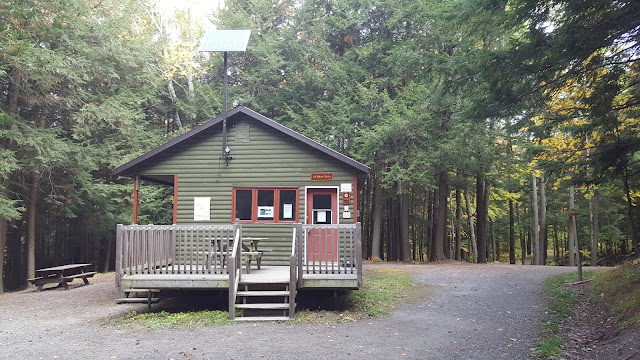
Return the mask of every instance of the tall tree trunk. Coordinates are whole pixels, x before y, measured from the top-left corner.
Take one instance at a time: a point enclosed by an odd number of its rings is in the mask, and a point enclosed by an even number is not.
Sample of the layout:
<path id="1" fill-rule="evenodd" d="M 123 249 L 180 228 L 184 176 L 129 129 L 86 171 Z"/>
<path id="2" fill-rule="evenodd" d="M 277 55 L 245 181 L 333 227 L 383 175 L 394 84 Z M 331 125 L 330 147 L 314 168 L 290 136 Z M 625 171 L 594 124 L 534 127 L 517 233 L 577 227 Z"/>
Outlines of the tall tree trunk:
<path id="1" fill-rule="evenodd" d="M 490 218 L 489 221 L 488 225 L 489 233 L 489 242 L 490 248 L 489 255 L 492 261 L 496 261 L 497 259 L 496 241 L 495 236 L 493 222 Z"/>
<path id="2" fill-rule="evenodd" d="M 113 252 L 115 244 L 115 240 L 113 236 L 107 236 L 108 238 L 105 254 L 103 269 L 103 272 L 109 272 L 111 263 L 112 263 L 112 259 L 111 259 Z"/>
<path id="3" fill-rule="evenodd" d="M 393 253 L 394 219 L 395 221 L 393 207 L 392 205 L 393 201 L 392 197 L 387 200 L 387 210 L 386 215 L 387 213 L 385 225 L 387 230 L 386 243 L 386 260 L 395 260 L 392 253 Z"/>
<path id="4" fill-rule="evenodd" d="M 37 209 L 39 182 L 40 184 L 40 175 L 35 175 L 31 185 L 29 199 L 29 205 L 27 210 L 28 214 L 28 225 L 27 248 L 27 278 L 35 278 L 35 258 L 36 226 L 35 227 Z M 32 285 L 27 284 L 28 287 L 32 287 Z"/>
<path id="5" fill-rule="evenodd" d="M 382 188 L 380 182 L 379 173 L 376 173 L 374 185 L 373 198 L 373 215 L 372 213 L 373 221 L 372 246 L 371 247 L 372 255 L 372 259 L 375 258 L 379 260 L 381 259 L 380 253 L 381 233 L 382 219 L 383 195 Z"/>
<path id="6" fill-rule="evenodd" d="M 177 97 L 173 83 L 173 78 L 169 76 L 168 83 L 168 89 L 170 97 L 171 100 L 174 108 L 175 118 L 175 123 L 178 129 L 182 129 L 182 125 L 180 117 L 178 108 L 176 107 L 176 103 Z"/>
<path id="7" fill-rule="evenodd" d="M 456 209 L 455 232 L 455 260 L 460 261 L 461 259 L 461 232 L 462 228 L 461 219 L 462 208 L 461 201 L 461 192 L 459 188 L 455 188 L 456 204 Z"/>
<path id="8" fill-rule="evenodd" d="M 424 262 L 424 242 L 426 233 L 427 223 L 427 210 L 429 206 L 429 192 L 425 191 L 424 194 L 424 200 L 422 210 L 421 225 L 420 246 L 419 248 L 420 254 L 419 258 L 420 262 Z"/>
<path id="9" fill-rule="evenodd" d="M 514 215 L 514 211 L 513 200 L 509 198 L 508 208 L 509 206 L 509 252 L 510 264 L 516 264 L 515 247 L 515 238 Z"/>
<path id="10" fill-rule="evenodd" d="M 448 172 L 444 170 L 440 172 L 438 179 L 438 199 L 436 209 L 433 243 L 433 245 L 430 260 L 435 261 L 443 260 L 446 258 L 444 252 L 444 245 L 447 241 L 446 230 L 447 211 L 448 203 L 447 205 L 448 185 Z"/>
<path id="11" fill-rule="evenodd" d="M 574 234 L 574 231 L 571 220 L 571 217 L 569 217 L 569 225 L 568 248 L 568 262 L 569 266 L 575 266 L 575 252 L 574 248 L 575 244 L 575 239 L 577 238 L 577 234 Z M 574 212 L 574 186 L 572 185 L 570 186 L 569 203 L 569 212 Z"/>
<path id="12" fill-rule="evenodd" d="M 8 221 L 4 218 L 0 217 L 0 293 L 1 295 L 4 291 L 4 256 L 5 252 L 7 235 L 8 225 Z"/>
<path id="13" fill-rule="evenodd" d="M 486 263 L 487 259 L 487 240 L 488 230 L 487 226 L 488 222 L 488 184 L 483 174 L 479 174 L 477 177 L 476 186 L 476 199 L 477 207 L 476 205 L 477 221 L 477 245 L 478 249 L 477 260 L 478 263 Z"/>
<path id="14" fill-rule="evenodd" d="M 532 242 L 533 254 L 533 265 L 540 265 L 539 240 L 539 223 L 538 210 L 537 187 L 537 179 L 535 175 L 532 175 L 532 206 L 534 219 L 533 226 L 533 238 Z"/>
<path id="15" fill-rule="evenodd" d="M 17 114 L 19 95 L 20 97 L 20 92 L 22 77 L 21 71 L 17 68 L 13 67 L 10 73 L 9 92 L 7 101 L 8 105 L 8 112 L 11 114 Z"/>
<path id="16" fill-rule="evenodd" d="M 431 254 L 433 251 L 433 233 L 435 221 L 436 213 L 436 208 L 438 200 L 438 190 L 436 189 L 429 192 L 429 210 L 428 208 L 429 218 L 427 224 L 428 225 L 427 230 L 427 259 L 431 259 Z"/>
<path id="17" fill-rule="evenodd" d="M 547 204 L 546 193 L 545 178 L 543 173 L 540 178 L 540 247 L 539 251 L 540 255 L 539 259 L 541 265 L 546 265 L 548 244 L 548 232 L 546 220 L 546 212 Z"/>
<path id="18" fill-rule="evenodd" d="M 628 167 L 625 166 L 623 177 L 623 184 L 628 206 L 628 217 L 630 224 L 632 232 L 632 238 L 633 246 L 636 252 L 636 256 L 640 258 L 640 251 L 638 230 L 637 230 L 635 221 L 634 216 L 634 210 L 635 206 L 633 203 L 629 183 L 629 172 Z M 624 240 L 625 246 L 626 249 L 626 240 Z"/>
<path id="19" fill-rule="evenodd" d="M 598 253 L 599 231 L 599 193 L 596 188 L 590 202 L 591 214 L 591 266 L 596 266 L 598 261 Z"/>
<path id="20" fill-rule="evenodd" d="M 409 220 L 409 196 L 408 187 L 405 182 L 404 184 L 401 180 L 398 184 L 401 193 L 399 197 L 399 213 L 400 227 L 401 251 L 402 261 L 409 262 L 411 261 L 411 247 L 410 243 Z"/>
<path id="21" fill-rule="evenodd" d="M 519 204 L 520 203 L 516 202 L 516 220 L 518 224 L 521 250 L 521 264 L 525 266 L 526 254 L 526 242 L 522 227 L 520 220 L 519 208 Z"/>
<path id="22" fill-rule="evenodd" d="M 193 79 L 193 75 L 187 72 L 186 76 L 188 89 L 188 97 L 192 107 L 195 108 L 195 92 Z M 196 112 L 191 112 L 190 117 L 191 123 L 194 123 L 196 119 Z"/>
<path id="23" fill-rule="evenodd" d="M 471 210 L 471 204 L 469 191 L 465 191 L 465 201 L 467 210 L 469 227 L 470 237 L 470 250 L 471 254 L 470 258 L 471 262 L 477 262 L 477 256 L 478 252 L 477 245 L 477 240 L 475 235 L 475 231 L 474 227 L 475 227 L 473 219 L 473 214 Z"/>
<path id="24" fill-rule="evenodd" d="M 411 241 L 412 255 L 412 260 L 416 262 L 418 253 L 417 250 L 417 224 L 413 223 L 410 227 L 411 239 L 414 241 Z M 416 210 L 415 208 L 417 201 L 414 201 L 409 204 L 409 214 L 415 216 Z M 415 188 L 409 197 L 410 198 L 416 198 L 417 194 Z"/>
<path id="25" fill-rule="evenodd" d="M 444 255 L 446 259 L 452 259 L 452 250 L 451 248 L 453 236 L 452 235 L 453 227 L 448 226 L 449 224 L 449 215 L 451 212 L 450 206 L 452 205 L 449 198 L 450 196 L 450 191 L 447 185 L 447 190 L 446 194 L 447 194 L 445 210 L 445 223 L 444 225 L 445 233 L 443 245 Z"/>
<path id="26" fill-rule="evenodd" d="M 35 278 L 35 254 L 36 232 L 36 218 L 37 212 L 38 194 L 41 178 L 41 172 L 34 169 L 34 172 L 31 185 L 29 198 L 28 217 L 27 255 L 27 278 Z M 43 110 L 40 116 L 38 127 L 42 129 L 46 128 L 46 122 L 48 114 L 48 110 Z M 33 285 L 27 284 L 28 288 Z"/>
<path id="27" fill-rule="evenodd" d="M 556 264 L 558 263 L 560 254 L 559 253 L 559 242 L 557 230 L 557 227 L 555 223 L 553 223 L 552 226 L 553 230 L 554 246 L 554 261 Z"/>

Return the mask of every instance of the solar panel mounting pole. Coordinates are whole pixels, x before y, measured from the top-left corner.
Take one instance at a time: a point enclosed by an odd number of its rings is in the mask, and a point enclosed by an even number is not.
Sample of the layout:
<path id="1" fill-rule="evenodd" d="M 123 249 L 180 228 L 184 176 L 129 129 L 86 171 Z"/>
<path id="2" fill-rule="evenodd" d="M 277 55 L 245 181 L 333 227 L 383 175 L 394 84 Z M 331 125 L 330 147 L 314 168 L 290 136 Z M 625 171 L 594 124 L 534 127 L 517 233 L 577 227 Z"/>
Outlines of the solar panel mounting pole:
<path id="1" fill-rule="evenodd" d="M 229 155 L 227 149 L 227 89 L 228 67 L 228 52 L 225 51 L 223 55 L 224 57 L 223 65 L 224 69 L 224 78 L 223 101 L 223 109 L 224 113 L 223 118 L 223 125 L 222 157 L 220 158 L 224 158 L 228 167 L 228 161 L 229 161 L 228 157 Z"/>
<path id="2" fill-rule="evenodd" d="M 223 108 L 222 135 L 222 155 L 219 160 L 224 159 L 227 166 L 229 165 L 229 161 L 233 159 L 230 155 L 230 148 L 228 147 L 227 126 L 227 122 L 228 112 L 227 108 L 228 64 L 228 52 L 245 52 L 251 30 L 214 30 L 206 33 L 202 41 L 200 48 L 200 52 L 223 52 L 224 62 Z"/>

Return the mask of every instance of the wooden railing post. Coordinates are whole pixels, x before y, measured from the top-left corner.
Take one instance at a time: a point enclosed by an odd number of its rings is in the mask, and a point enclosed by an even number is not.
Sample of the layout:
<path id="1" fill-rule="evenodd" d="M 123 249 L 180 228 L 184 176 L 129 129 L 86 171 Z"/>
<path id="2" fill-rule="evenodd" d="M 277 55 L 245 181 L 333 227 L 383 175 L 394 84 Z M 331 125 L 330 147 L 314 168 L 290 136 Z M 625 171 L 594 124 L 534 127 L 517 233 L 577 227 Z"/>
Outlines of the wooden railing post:
<path id="1" fill-rule="evenodd" d="M 123 225 L 118 223 L 116 233 L 116 240 L 115 273 L 115 281 L 116 289 L 117 295 L 116 293 L 117 298 L 123 298 L 124 294 L 121 287 L 121 279 L 123 270 L 122 267 L 122 240 Z"/>
<path id="2" fill-rule="evenodd" d="M 296 238 L 297 264 L 298 270 L 297 274 L 298 278 L 298 287 L 303 287 L 303 264 L 305 260 L 304 255 L 303 232 L 303 228 L 302 224 L 296 224 L 293 226 L 297 229 Z"/>
<path id="3" fill-rule="evenodd" d="M 237 288 L 238 284 L 241 279 L 241 251 L 242 231 L 240 223 L 233 226 L 233 235 L 234 239 L 233 246 L 233 250 L 227 261 L 228 265 L 229 281 L 229 320 L 235 320 L 235 305 Z"/>
<path id="4" fill-rule="evenodd" d="M 361 223 L 357 221 L 355 231 L 355 252 L 356 252 L 354 261 L 356 262 L 357 269 L 358 283 L 358 287 L 362 287 L 362 259 L 363 261 L 362 252 L 362 247 L 361 236 L 362 232 Z"/>
<path id="5" fill-rule="evenodd" d="M 294 224 L 293 228 L 292 246 L 290 258 L 290 268 L 289 291 L 289 319 L 295 319 L 295 307 L 296 289 L 296 285 L 298 281 L 297 264 L 300 261 L 297 257 L 298 254 L 297 247 L 298 228 Z"/>

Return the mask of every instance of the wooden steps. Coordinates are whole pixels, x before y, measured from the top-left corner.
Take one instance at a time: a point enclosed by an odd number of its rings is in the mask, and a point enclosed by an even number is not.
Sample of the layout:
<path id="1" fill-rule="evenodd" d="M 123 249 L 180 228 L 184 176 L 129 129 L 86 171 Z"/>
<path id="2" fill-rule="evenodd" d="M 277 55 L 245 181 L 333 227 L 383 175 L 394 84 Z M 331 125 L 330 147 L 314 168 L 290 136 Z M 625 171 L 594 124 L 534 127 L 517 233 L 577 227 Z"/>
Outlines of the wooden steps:
<path id="1" fill-rule="evenodd" d="M 160 292 L 160 289 L 139 289 L 131 288 L 129 289 L 123 289 L 123 292 L 126 293 L 134 293 L 132 292 L 141 293 L 148 293 L 150 292 L 155 293 Z"/>
<path id="2" fill-rule="evenodd" d="M 285 321 L 292 320 L 288 317 L 284 316 L 275 316 L 269 317 L 266 316 L 262 317 L 238 317 L 234 319 L 234 321 L 241 322 L 267 321 Z"/>
<path id="3" fill-rule="evenodd" d="M 160 292 L 160 289 L 142 288 L 131 288 L 127 289 L 122 290 L 126 297 L 126 298 L 115 299 L 117 304 L 128 303 L 147 303 L 147 312 L 151 312 L 151 304 L 159 301 L 159 299 L 153 297 L 153 294 Z M 135 297 L 129 297 L 131 293 L 135 294 Z M 143 295 L 145 297 L 139 297 Z"/>
<path id="4" fill-rule="evenodd" d="M 255 321 L 285 321 L 293 319 L 296 311 L 290 309 L 295 309 L 295 290 L 293 295 L 289 290 L 289 282 L 277 279 L 255 279 L 259 281 L 242 281 L 236 294 L 236 300 L 235 309 L 239 310 L 241 315 L 233 320 L 242 322 Z"/>
<path id="5" fill-rule="evenodd" d="M 123 303 L 150 303 L 148 302 L 155 303 L 159 301 L 159 299 L 157 298 L 150 298 L 152 299 L 144 298 L 119 298 L 121 299 L 116 299 L 116 303 L 120 304 Z"/>
<path id="6" fill-rule="evenodd" d="M 289 304 L 288 302 L 286 303 L 263 303 L 241 304 L 236 304 L 236 308 L 239 309 L 246 309 L 263 310 L 261 309 L 268 310 L 274 310 L 283 309 L 281 310 L 289 309 Z"/>
<path id="7" fill-rule="evenodd" d="M 247 297 L 252 296 L 257 297 L 278 296 L 289 296 L 289 291 L 238 291 L 236 296 L 243 296 Z"/>

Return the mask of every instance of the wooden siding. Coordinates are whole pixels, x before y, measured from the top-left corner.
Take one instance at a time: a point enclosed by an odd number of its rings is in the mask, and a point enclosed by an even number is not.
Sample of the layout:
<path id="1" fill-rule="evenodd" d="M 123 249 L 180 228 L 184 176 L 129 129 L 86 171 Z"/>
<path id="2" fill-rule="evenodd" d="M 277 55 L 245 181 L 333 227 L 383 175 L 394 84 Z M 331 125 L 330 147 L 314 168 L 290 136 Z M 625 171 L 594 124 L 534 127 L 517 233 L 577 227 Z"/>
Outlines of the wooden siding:
<path id="1" fill-rule="evenodd" d="M 353 185 L 353 177 L 357 171 L 343 163 L 286 135 L 244 115 L 238 115 L 229 119 L 228 127 L 229 131 L 228 145 L 234 158 L 227 167 L 224 160 L 220 160 L 222 139 L 221 126 L 214 127 L 154 157 L 148 166 L 135 168 L 134 172 L 140 175 L 178 175 L 179 182 L 178 193 L 177 224 L 229 224 L 232 220 L 232 186 L 270 186 L 297 187 L 301 190 L 298 209 L 300 222 L 305 224 L 305 187 L 339 187 L 341 183 L 349 183 Z M 292 224 L 243 224 L 243 237 L 268 237 L 270 241 L 261 243 L 258 247 L 271 251 L 264 255 L 263 262 L 267 264 L 288 264 L 291 247 Z M 193 197 L 211 197 L 211 222 L 193 222 L 194 212 Z M 342 219 L 343 202 L 338 195 L 338 215 L 340 224 L 350 224 L 354 222 L 353 193 L 350 207 L 352 219 Z M 249 125 L 249 141 L 237 142 L 236 127 L 240 124 Z M 333 181 L 311 181 L 311 173 L 333 173 Z"/>

